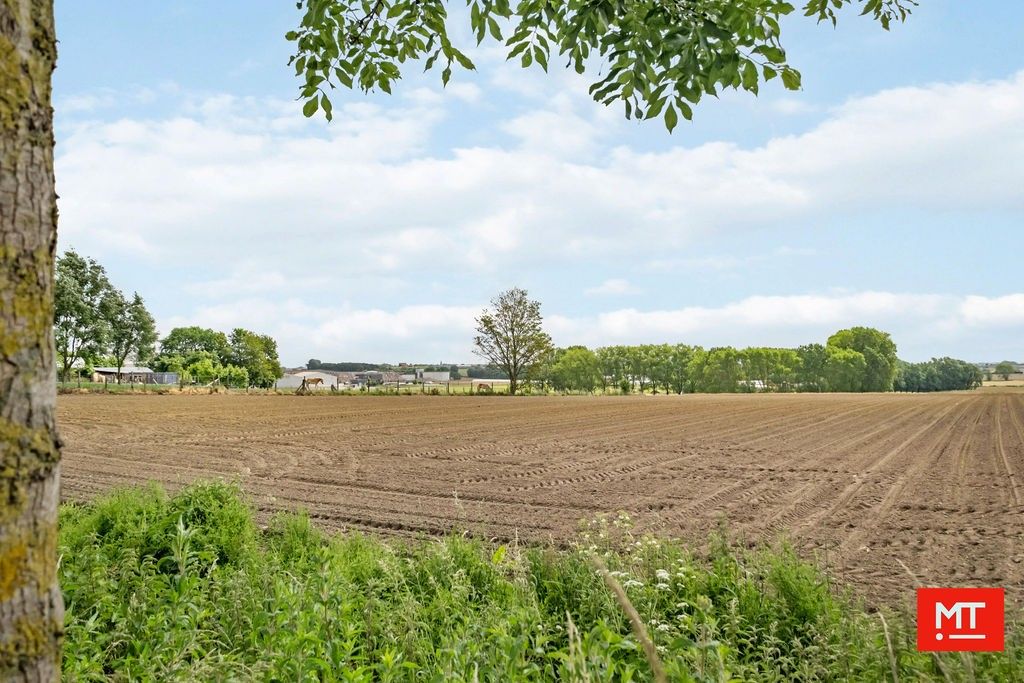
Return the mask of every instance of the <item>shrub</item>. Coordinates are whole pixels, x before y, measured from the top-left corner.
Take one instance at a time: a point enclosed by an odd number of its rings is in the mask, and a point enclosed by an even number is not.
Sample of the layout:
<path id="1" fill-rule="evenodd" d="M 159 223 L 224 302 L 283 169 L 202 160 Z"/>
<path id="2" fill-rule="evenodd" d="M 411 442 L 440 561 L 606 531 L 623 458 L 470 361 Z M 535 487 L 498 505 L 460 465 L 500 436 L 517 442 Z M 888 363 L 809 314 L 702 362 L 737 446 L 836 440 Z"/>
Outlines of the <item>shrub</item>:
<path id="1" fill-rule="evenodd" d="M 595 519 L 572 548 L 498 546 L 462 536 L 413 541 L 383 540 L 356 534 L 328 537 L 301 514 L 279 515 L 261 533 L 235 485 L 199 484 L 169 496 L 156 487 L 120 491 L 87 505 L 65 505 L 61 512 L 61 577 L 67 607 L 64 675 L 70 680 L 142 679 L 147 680 L 642 680 L 650 677 L 650 667 L 624 613 L 594 566 L 600 557 L 643 619 L 671 680 L 880 680 L 891 678 L 889 653 L 879 620 L 848 599 L 837 596 L 820 572 L 786 548 L 740 551 L 719 539 L 699 558 L 679 543 L 634 535 L 625 516 Z M 1018 626 L 1009 627 L 1006 653 L 963 658 L 916 653 L 906 617 L 887 614 L 897 673 L 904 679 L 1020 680 L 1024 669 L 1024 645 Z"/>

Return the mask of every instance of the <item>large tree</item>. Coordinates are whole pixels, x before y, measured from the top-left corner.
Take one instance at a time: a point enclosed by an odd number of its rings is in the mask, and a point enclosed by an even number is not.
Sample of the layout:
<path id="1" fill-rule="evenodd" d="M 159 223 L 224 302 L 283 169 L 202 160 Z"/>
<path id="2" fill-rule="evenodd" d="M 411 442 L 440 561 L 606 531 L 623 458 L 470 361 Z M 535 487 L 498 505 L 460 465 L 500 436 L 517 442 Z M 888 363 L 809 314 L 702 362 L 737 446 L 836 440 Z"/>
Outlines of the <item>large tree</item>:
<path id="1" fill-rule="evenodd" d="M 203 352 L 210 354 L 220 362 L 226 365 L 230 351 L 230 347 L 227 335 L 212 329 L 195 326 L 173 328 L 160 343 L 160 353 L 164 356 L 179 356 L 188 359 L 195 354 Z"/>
<path id="2" fill-rule="evenodd" d="M 519 288 L 513 288 L 502 293 L 491 301 L 491 309 L 485 309 L 476 321 L 475 353 L 503 370 L 510 380 L 510 394 L 515 394 L 521 381 L 531 375 L 548 357 L 553 351 L 551 338 L 543 329 L 539 302 L 528 298 L 528 292 Z"/>
<path id="3" fill-rule="evenodd" d="M 0 538 L 0 681 L 57 681 L 60 675 L 60 648 L 63 631 L 63 603 L 57 580 L 57 513 L 59 501 L 60 442 L 55 423 L 54 269 L 57 211 L 53 167 L 53 118 L 51 104 L 51 76 L 57 55 L 51 0 L 6 0 L 0 3 L 0 278 Z"/>
<path id="4" fill-rule="evenodd" d="M 594 352 L 583 346 L 572 346 L 559 352 L 550 370 L 552 384 L 556 390 L 562 391 L 567 390 L 593 392 L 601 383 L 601 367 L 598 358 Z"/>
<path id="5" fill-rule="evenodd" d="M 860 391 L 875 392 L 886 392 L 892 390 L 898 366 L 897 349 L 889 334 L 871 327 L 853 327 L 836 332 L 828 340 L 827 345 L 834 348 L 852 350 L 863 355 L 865 363 Z"/>
<path id="6" fill-rule="evenodd" d="M 1004 360 L 997 364 L 994 369 L 994 373 L 1002 376 L 1004 381 L 1008 381 L 1011 374 L 1017 373 L 1016 366 L 1013 362 Z"/>
<path id="7" fill-rule="evenodd" d="M 4 496 L 0 505 L 0 635 L 0 676 L 30 680 L 58 680 L 63 607 L 56 581 L 56 514 L 58 498 L 59 444 L 54 419 L 53 277 L 57 216 L 53 169 L 53 120 L 50 79 L 57 59 L 52 0 L 4 0 L 0 5 L 0 230 L 4 239 L 0 257 L 0 387 Z M 759 81 L 780 76 L 786 88 L 800 88 L 800 74 L 788 64 L 780 39 L 779 19 L 796 11 L 792 4 L 776 0 L 726 0 L 540 3 L 523 0 L 514 7 L 506 0 L 471 0 L 470 22 L 479 41 L 488 35 L 507 44 L 510 56 L 546 69 L 552 49 L 580 72 L 597 68 L 602 77 L 591 90 L 596 101 L 623 101 L 627 116 L 662 117 L 670 130 L 703 96 L 727 87 L 757 92 Z M 427 66 L 443 63 L 442 80 L 447 82 L 454 62 L 472 69 L 472 63 L 450 42 L 444 0 L 299 0 L 304 18 L 288 38 L 296 42 L 295 71 L 303 80 L 304 114 L 332 113 L 326 90 L 337 85 L 388 91 L 401 74 L 399 65 L 425 56 Z M 894 18 L 903 19 L 912 0 L 806 0 L 805 15 L 834 22 L 838 8 L 856 4 L 887 27 Z"/>
<path id="8" fill-rule="evenodd" d="M 279 360 L 276 341 L 268 335 L 261 335 L 242 328 L 236 328 L 232 333 L 229 340 L 229 350 L 225 365 L 230 364 L 246 370 L 248 374 L 248 380 L 251 385 L 264 388 L 273 386 L 276 380 L 284 374 Z"/>
<path id="9" fill-rule="evenodd" d="M 104 268 L 93 259 L 80 256 L 70 249 L 57 259 L 54 299 L 54 327 L 57 355 L 61 365 L 61 377 L 66 380 L 70 371 L 79 360 L 92 361 L 106 353 L 108 347 L 111 315 L 117 304 L 117 292 L 112 288 Z"/>
<path id="10" fill-rule="evenodd" d="M 109 322 L 110 334 L 110 351 L 114 358 L 119 382 L 122 368 L 128 356 L 133 355 L 138 363 L 145 363 L 152 357 L 157 336 L 155 320 L 146 308 L 142 297 L 136 292 L 130 302 L 119 292 L 115 292 L 112 298 Z"/>

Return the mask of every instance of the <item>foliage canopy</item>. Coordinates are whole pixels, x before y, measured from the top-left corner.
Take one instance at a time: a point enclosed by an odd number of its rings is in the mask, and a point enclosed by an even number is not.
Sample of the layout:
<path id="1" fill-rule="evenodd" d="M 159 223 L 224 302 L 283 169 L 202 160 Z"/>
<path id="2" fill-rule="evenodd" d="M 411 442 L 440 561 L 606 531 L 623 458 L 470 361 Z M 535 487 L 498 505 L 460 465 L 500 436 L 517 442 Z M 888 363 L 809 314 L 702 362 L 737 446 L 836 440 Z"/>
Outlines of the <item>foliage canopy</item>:
<path id="1" fill-rule="evenodd" d="M 589 91 L 595 100 L 606 105 L 621 101 L 627 118 L 662 118 L 670 132 L 681 118 L 691 119 L 694 106 L 706 95 L 715 96 L 723 89 L 740 89 L 756 94 L 761 84 L 778 77 L 786 89 L 798 90 L 802 77 L 789 61 L 782 43 L 782 20 L 798 11 L 794 5 L 781 0 L 623 0 L 467 0 L 470 27 L 478 44 L 488 39 L 504 45 L 509 60 L 515 59 L 525 68 L 535 65 L 547 71 L 550 60 L 557 59 L 581 74 L 590 71 L 599 74 Z M 302 81 L 303 114 L 310 117 L 320 109 L 330 121 L 333 111 L 329 91 L 338 86 L 390 93 L 406 63 L 423 60 L 426 71 L 440 65 L 442 83 L 448 83 L 455 65 L 472 70 L 475 64 L 452 42 L 447 4 L 441 0 L 299 0 L 296 7 L 303 12 L 299 26 L 285 36 L 296 45 L 291 62 Z M 836 24 L 839 12 L 850 5 L 878 21 L 884 29 L 906 18 L 915 0 L 807 0 L 802 9 L 804 16 Z"/>

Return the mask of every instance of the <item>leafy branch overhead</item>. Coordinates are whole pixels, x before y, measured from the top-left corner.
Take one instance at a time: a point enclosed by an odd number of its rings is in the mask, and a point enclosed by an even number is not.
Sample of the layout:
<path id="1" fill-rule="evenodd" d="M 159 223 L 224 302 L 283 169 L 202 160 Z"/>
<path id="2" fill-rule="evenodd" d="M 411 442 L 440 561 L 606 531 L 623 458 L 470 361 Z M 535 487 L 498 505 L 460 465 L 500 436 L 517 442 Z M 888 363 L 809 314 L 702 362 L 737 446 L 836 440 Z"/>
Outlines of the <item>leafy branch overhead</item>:
<path id="1" fill-rule="evenodd" d="M 579 73 L 597 72 L 589 92 L 599 103 L 623 102 L 626 118 L 651 119 L 661 116 L 670 132 L 682 117 L 688 119 L 701 98 L 731 87 L 757 94 L 761 83 L 779 77 L 786 89 L 800 89 L 801 75 L 789 62 L 781 40 L 780 20 L 798 10 L 792 3 L 776 0 L 518 0 L 468 0 L 470 26 L 478 44 L 489 39 L 505 45 L 509 59 L 517 59 L 524 68 L 537 65 L 546 71 L 553 57 Z M 339 86 L 390 93 L 406 62 L 423 61 L 426 70 L 440 66 L 442 83 L 447 84 L 456 65 L 472 71 L 474 63 L 451 42 L 447 8 L 444 0 L 298 0 L 297 8 L 304 11 L 300 26 L 285 36 L 296 45 L 290 62 L 303 82 L 300 91 L 306 117 L 322 109 L 328 121 L 333 117 L 329 91 Z M 887 30 L 893 21 L 904 21 L 916 0 L 806 0 L 803 15 L 836 24 L 838 13 L 849 5 L 874 18 Z"/>

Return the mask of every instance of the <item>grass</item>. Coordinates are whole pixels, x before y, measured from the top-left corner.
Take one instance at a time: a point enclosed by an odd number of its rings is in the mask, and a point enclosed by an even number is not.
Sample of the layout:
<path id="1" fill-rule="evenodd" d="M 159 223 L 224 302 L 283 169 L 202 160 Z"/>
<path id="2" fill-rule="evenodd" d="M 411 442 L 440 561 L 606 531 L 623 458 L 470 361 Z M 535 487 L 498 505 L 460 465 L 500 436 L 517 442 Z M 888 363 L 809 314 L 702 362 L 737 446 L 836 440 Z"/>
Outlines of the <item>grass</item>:
<path id="1" fill-rule="evenodd" d="M 61 511 L 61 578 L 66 604 L 65 678 L 69 680 L 486 681 L 555 680 L 582 681 L 642 681 L 653 675 L 642 642 L 647 634 L 669 681 L 912 680 L 1018 680 L 1024 679 L 1024 644 L 1019 627 L 1009 630 L 1006 653 L 960 657 L 916 652 L 910 621 L 896 613 L 869 614 L 849 599 L 838 597 L 821 574 L 786 549 L 743 551 L 719 541 L 698 557 L 678 543 L 634 536 L 624 515 L 593 521 L 572 549 L 500 546 L 462 536 L 406 541 L 351 534 L 327 537 L 301 515 L 280 515 L 262 530 L 237 487 L 198 483 L 170 497 L 157 487 L 121 490 L 87 505 L 65 505 Z M 615 584 L 629 601 L 616 600 Z"/>

